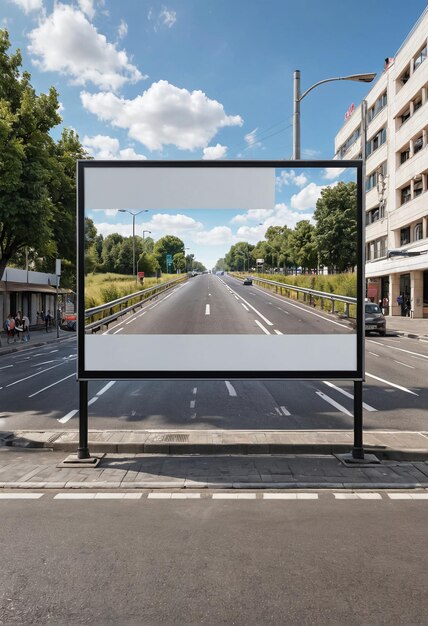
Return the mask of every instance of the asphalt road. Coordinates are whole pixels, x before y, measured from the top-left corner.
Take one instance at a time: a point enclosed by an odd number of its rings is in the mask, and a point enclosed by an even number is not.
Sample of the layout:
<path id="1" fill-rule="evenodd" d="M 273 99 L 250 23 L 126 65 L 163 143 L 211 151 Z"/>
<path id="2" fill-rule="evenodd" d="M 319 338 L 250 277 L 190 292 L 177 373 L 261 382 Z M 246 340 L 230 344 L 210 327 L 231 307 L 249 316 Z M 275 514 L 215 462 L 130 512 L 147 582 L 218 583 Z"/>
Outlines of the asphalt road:
<path id="1" fill-rule="evenodd" d="M 176 428 L 203 429 L 328 429 L 353 428 L 353 382 L 256 380 L 210 381 L 175 380 L 151 381 L 106 381 L 89 382 L 89 428 L 153 429 Z M 33 347 L 0 357 L 0 430 L 78 428 L 78 386 L 76 382 L 76 338 L 72 336 L 64 340 L 41 347 Z M 409 430 L 427 430 L 428 381 L 428 342 L 390 335 L 384 338 L 366 337 L 366 382 L 364 386 L 364 425 L 366 429 Z"/>
<path id="2" fill-rule="evenodd" d="M 229 276 L 218 276 L 211 274 L 203 274 L 192 278 L 147 303 L 132 314 L 123 317 L 116 323 L 111 325 L 105 334 L 206 334 L 332 334 L 354 333 L 350 323 L 335 320 L 330 316 L 314 310 L 310 307 L 286 300 L 255 286 L 244 286 L 242 280 L 237 280 Z"/>
<path id="3" fill-rule="evenodd" d="M 311 500 L 266 500 L 263 494 L 241 494 L 252 499 L 217 500 L 205 492 L 200 499 L 158 500 L 137 493 L 127 494 L 135 499 L 107 500 L 61 500 L 51 491 L 34 500 L 0 500 L 2 563 L 0 570 L 0 623 L 9 625 L 82 624 L 112 625 L 201 624 L 237 624 L 355 625 L 368 624 L 421 625 L 427 623 L 428 597 L 426 590 L 426 525 L 428 501 L 392 500 L 385 493 L 377 500 L 338 500 L 328 491 Z M 85 494 L 68 493 L 58 495 L 82 498 Z"/>

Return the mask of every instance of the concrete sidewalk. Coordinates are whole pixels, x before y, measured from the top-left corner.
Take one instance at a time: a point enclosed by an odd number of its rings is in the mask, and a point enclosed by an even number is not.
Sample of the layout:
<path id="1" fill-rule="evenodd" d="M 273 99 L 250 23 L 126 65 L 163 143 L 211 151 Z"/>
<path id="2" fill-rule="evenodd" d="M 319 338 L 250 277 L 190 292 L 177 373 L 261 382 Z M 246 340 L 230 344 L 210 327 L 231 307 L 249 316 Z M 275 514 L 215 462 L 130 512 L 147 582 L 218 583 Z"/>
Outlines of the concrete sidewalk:
<path id="1" fill-rule="evenodd" d="M 0 451 L 0 491 L 22 489 L 73 489 L 97 491 L 110 490 L 162 490 L 241 489 L 306 490 L 338 489 L 357 490 L 392 489 L 428 489 L 428 463 L 384 461 L 380 464 L 347 466 L 338 458 L 332 455 L 214 455 L 209 456 L 199 455 L 176 456 L 133 454 L 105 454 L 97 467 L 64 467 L 64 453 L 3 448 Z"/>
<path id="2" fill-rule="evenodd" d="M 353 430 L 287 430 L 281 431 L 249 430 L 169 430 L 89 430 L 89 449 L 91 453 L 149 454 L 178 455 L 202 454 L 207 456 L 212 455 L 308 454 L 327 455 L 349 453 L 353 448 Z M 368 430 L 364 432 L 364 448 L 367 453 L 375 454 L 381 459 L 390 459 L 398 461 L 428 461 L 428 432 Z M 48 449 L 56 452 L 75 453 L 79 444 L 79 434 L 77 430 L 22 430 L 0 432 L 0 446 L 29 449 Z"/>

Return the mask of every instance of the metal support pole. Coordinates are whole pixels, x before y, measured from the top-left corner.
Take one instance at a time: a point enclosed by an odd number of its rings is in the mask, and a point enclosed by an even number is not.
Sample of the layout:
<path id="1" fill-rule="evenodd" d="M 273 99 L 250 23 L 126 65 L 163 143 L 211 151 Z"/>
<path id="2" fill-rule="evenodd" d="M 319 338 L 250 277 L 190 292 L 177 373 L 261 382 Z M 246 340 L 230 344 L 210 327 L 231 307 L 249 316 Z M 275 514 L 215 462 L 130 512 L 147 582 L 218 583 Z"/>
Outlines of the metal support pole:
<path id="1" fill-rule="evenodd" d="M 294 75 L 294 97 L 293 120 L 293 160 L 298 160 L 301 158 L 300 151 L 300 83 L 300 70 L 295 70 Z"/>
<path id="2" fill-rule="evenodd" d="M 135 283 L 137 283 L 137 277 L 135 265 L 135 216 L 133 213 L 133 272 L 135 280 Z"/>
<path id="3" fill-rule="evenodd" d="M 352 452 L 352 457 L 355 459 L 364 459 L 363 438 L 363 381 L 354 381 L 354 444 Z"/>
<path id="4" fill-rule="evenodd" d="M 90 456 L 88 445 L 88 381 L 79 381 L 79 446 L 77 452 L 77 459 L 88 459 Z"/>

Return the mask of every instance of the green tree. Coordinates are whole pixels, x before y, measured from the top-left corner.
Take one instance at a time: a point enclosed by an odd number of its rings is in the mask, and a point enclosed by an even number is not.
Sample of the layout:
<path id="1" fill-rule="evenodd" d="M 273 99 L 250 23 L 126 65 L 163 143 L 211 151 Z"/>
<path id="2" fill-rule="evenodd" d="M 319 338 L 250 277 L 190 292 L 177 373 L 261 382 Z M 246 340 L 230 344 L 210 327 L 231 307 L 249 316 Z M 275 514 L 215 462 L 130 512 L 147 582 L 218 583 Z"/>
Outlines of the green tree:
<path id="1" fill-rule="evenodd" d="M 157 259 L 162 271 L 166 273 L 168 271 L 166 261 L 167 254 L 170 254 L 173 258 L 175 254 L 180 253 L 180 252 L 184 254 L 184 244 L 182 240 L 175 236 L 170 235 L 166 235 L 160 239 L 155 243 L 154 249 L 154 253 Z"/>
<path id="2" fill-rule="evenodd" d="M 102 247 L 102 265 L 101 269 L 105 272 L 115 272 L 121 245 L 124 238 L 117 233 L 112 233 L 114 234 L 109 235 L 104 239 Z"/>
<path id="3" fill-rule="evenodd" d="M 145 252 L 142 252 L 138 260 L 138 272 L 144 272 L 146 277 L 152 276 L 156 276 L 156 274 L 160 267 L 156 257 L 154 254 L 149 254 Z"/>
<path id="4" fill-rule="evenodd" d="M 50 88 L 48 94 L 37 95 L 31 85 L 29 72 L 20 72 L 22 60 L 19 50 L 14 54 L 8 54 L 10 43 L 7 31 L 0 29 L 0 244 L 0 277 L 2 277 L 5 267 L 12 257 L 27 247 L 37 249 L 42 254 L 55 254 L 56 250 L 51 241 L 53 231 L 54 211 L 51 196 L 52 180 L 55 170 L 55 156 L 54 143 L 48 132 L 62 121 L 58 113 L 58 94 L 54 88 Z"/>
<path id="5" fill-rule="evenodd" d="M 343 272 L 355 266 L 357 262 L 357 189 L 355 182 L 344 183 L 340 181 L 336 186 L 324 188 L 317 202 L 314 217 L 316 221 L 316 245 L 319 256 L 319 262 L 333 270 Z"/>
<path id="6" fill-rule="evenodd" d="M 317 267 L 317 251 L 315 239 L 315 227 L 307 220 L 302 220 L 297 223 L 295 228 L 290 235 L 289 241 L 291 257 L 294 261 L 295 265 L 300 266 L 309 270 Z"/>
<path id="7" fill-rule="evenodd" d="M 186 261 L 185 256 L 183 252 L 179 252 L 174 255 L 173 260 L 173 265 L 175 270 L 178 271 L 183 272 L 185 269 Z"/>

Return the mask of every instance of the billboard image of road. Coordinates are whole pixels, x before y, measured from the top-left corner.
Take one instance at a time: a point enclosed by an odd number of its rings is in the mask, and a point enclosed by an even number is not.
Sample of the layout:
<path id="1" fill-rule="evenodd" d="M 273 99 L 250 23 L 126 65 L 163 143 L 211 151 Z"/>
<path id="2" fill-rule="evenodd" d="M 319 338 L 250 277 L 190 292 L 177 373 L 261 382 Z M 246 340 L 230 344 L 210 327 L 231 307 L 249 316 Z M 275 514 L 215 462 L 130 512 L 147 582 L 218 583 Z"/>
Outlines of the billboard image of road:
<path id="1" fill-rule="evenodd" d="M 87 161 L 79 164 L 79 300 L 85 307 L 79 307 L 80 373 L 87 375 L 110 373 L 141 375 L 198 373 L 207 376 L 223 372 L 245 376 L 263 372 L 273 375 L 325 372 L 347 376 L 357 371 L 358 301 L 361 262 L 359 230 L 358 162 L 349 164 L 328 162 L 323 165 L 237 162 L 221 163 L 120 163 Z"/>

